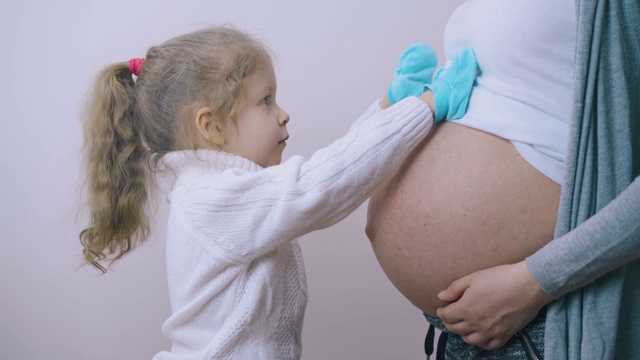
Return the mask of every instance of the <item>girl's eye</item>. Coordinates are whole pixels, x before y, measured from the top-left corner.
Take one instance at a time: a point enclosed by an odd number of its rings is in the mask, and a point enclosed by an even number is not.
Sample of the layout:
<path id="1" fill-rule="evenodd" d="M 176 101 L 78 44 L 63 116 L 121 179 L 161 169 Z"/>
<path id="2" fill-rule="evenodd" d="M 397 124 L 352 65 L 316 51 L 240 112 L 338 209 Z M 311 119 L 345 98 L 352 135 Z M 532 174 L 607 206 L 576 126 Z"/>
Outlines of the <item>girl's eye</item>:
<path id="1" fill-rule="evenodd" d="M 270 105 L 271 101 L 271 95 L 267 95 L 264 99 L 263 97 L 262 103 L 266 105 Z"/>

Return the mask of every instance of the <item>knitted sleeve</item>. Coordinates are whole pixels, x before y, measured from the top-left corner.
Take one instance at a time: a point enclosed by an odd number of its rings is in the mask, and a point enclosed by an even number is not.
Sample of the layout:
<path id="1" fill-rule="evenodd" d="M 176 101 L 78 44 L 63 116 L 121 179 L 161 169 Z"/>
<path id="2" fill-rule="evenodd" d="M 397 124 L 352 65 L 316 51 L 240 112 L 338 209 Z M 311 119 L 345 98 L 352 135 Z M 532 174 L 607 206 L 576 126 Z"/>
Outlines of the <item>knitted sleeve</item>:
<path id="1" fill-rule="evenodd" d="M 235 261 L 247 262 L 271 251 L 284 242 L 293 240 L 307 233 L 333 225 L 344 218 L 371 196 L 377 186 L 392 175 L 400 166 L 411 150 L 425 137 L 432 125 L 432 115 L 428 106 L 416 97 L 410 97 L 383 111 L 372 111 L 375 115 L 362 120 L 343 137 L 313 154 L 308 161 L 297 155 L 279 165 L 253 172 L 234 169 L 210 178 L 200 178 L 196 184 L 173 195 L 181 199 L 184 224 L 207 246 L 214 246 L 228 258 Z"/>
<path id="2" fill-rule="evenodd" d="M 637 177 L 626 190 L 621 193 L 613 201 L 575 229 L 561 237 L 554 240 L 526 259 L 526 263 L 533 275 L 542 287 L 550 296 L 557 298 L 571 291 L 586 285 L 608 272 L 640 257 L 640 177 Z"/>
<path id="3" fill-rule="evenodd" d="M 382 110 L 379 103 L 380 101 L 378 100 L 371 104 L 369 108 L 357 119 L 352 124 L 349 129 L 349 132 L 353 131 L 363 124 L 366 120 L 370 118 L 374 115 Z"/>

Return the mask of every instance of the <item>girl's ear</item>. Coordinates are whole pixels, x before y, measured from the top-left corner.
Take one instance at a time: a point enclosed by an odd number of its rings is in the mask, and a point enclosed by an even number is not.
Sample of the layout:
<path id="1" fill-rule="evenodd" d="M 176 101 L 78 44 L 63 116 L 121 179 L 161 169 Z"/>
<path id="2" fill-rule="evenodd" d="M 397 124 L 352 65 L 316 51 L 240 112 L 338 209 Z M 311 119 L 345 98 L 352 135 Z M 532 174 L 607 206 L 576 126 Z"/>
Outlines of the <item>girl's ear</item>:
<path id="1" fill-rule="evenodd" d="M 198 132 L 202 138 L 206 142 L 214 145 L 216 147 L 221 148 L 225 145 L 224 129 L 218 124 L 216 122 L 213 117 L 213 110 L 208 107 L 203 107 L 196 112 L 195 124 Z"/>

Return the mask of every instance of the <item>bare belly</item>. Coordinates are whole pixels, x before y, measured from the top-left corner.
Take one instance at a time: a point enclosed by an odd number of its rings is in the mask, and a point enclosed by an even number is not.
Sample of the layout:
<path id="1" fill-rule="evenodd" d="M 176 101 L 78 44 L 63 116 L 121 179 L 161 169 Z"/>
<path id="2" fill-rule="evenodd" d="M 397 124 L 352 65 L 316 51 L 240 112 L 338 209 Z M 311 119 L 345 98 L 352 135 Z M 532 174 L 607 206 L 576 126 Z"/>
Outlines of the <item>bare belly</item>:
<path id="1" fill-rule="evenodd" d="M 434 315 L 436 308 L 444 304 L 437 299 L 437 293 L 447 287 L 453 280 L 475 271 L 497 265 L 520 261 L 552 239 L 559 201 L 560 187 L 522 159 L 510 142 L 492 135 L 446 121 L 435 128 L 413 153 L 397 175 L 382 187 L 369 203 L 366 231 L 380 265 L 393 284 L 416 306 L 428 314 Z"/>

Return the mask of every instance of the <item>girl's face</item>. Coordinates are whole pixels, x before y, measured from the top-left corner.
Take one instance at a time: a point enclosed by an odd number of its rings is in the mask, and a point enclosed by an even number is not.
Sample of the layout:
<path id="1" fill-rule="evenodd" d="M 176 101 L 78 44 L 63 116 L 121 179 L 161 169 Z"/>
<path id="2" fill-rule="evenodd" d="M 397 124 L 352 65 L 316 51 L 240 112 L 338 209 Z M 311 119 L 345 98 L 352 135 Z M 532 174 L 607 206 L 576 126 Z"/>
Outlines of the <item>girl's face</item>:
<path id="1" fill-rule="evenodd" d="M 266 167 L 280 164 L 283 151 L 289 136 L 286 127 L 290 115 L 277 105 L 276 100 L 277 83 L 273 68 L 271 65 L 268 69 L 256 72 L 243 80 L 243 84 L 246 90 L 246 98 L 237 115 L 237 126 L 229 124 L 226 130 L 226 150 L 249 159 L 261 166 Z"/>

